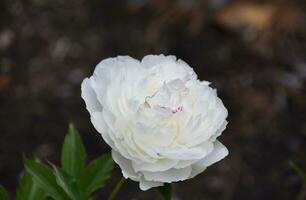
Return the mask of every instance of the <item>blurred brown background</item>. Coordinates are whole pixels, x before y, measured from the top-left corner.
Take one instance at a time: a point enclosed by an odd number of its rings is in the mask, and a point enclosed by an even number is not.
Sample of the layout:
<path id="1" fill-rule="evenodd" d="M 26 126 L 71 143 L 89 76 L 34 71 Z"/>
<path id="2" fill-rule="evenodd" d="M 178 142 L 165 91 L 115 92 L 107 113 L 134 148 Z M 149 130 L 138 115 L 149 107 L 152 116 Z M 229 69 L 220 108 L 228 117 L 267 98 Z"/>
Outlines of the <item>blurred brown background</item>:
<path id="1" fill-rule="evenodd" d="M 93 158 L 109 149 L 91 125 L 85 105 L 80 96 L 80 84 L 82 79 L 92 74 L 95 66 L 101 59 L 118 55 L 129 55 L 139 59 L 148 54 L 174 54 L 194 67 L 200 78 L 211 81 L 229 110 L 229 125 L 220 140 L 230 149 L 230 154 L 226 159 L 211 167 L 194 179 L 174 184 L 175 199 L 201 200 L 258 199 L 306 199 L 306 190 L 301 179 L 293 171 L 288 164 L 288 160 L 293 160 L 306 170 L 306 8 L 306 1 L 290 0 L 253 1 L 207 0 L 203 1 L 189 0 L 128 0 L 124 1 L 98 0 L 0 0 L 0 182 L 13 194 L 16 188 L 18 178 L 22 172 L 22 153 L 59 163 L 60 148 L 67 129 L 68 122 L 73 121 L 80 131 L 90 157 Z M 139 191 L 137 183 L 129 181 L 120 193 L 119 199 L 158 199 L 157 193 L 153 190 L 145 193 Z M 119 177 L 120 171 L 117 166 L 113 177 L 104 190 L 96 193 L 97 199 L 104 199 Z"/>

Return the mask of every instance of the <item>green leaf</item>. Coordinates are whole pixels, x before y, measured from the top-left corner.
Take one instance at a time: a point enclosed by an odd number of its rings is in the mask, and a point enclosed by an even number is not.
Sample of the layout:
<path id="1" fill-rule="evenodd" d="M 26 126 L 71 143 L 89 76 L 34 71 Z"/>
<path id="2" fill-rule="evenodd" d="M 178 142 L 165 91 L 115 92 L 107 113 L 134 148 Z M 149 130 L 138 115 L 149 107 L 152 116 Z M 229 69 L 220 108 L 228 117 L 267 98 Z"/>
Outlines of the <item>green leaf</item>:
<path id="1" fill-rule="evenodd" d="M 84 200 L 86 199 L 84 195 L 78 188 L 75 178 L 70 175 L 63 170 L 56 167 L 56 166 L 52 166 L 54 167 L 54 175 L 55 173 L 57 183 L 58 183 L 66 193 L 72 200 Z"/>
<path id="2" fill-rule="evenodd" d="M 8 194 L 5 188 L 1 185 L 0 186 L 0 199 L 3 200 L 8 200 Z"/>
<path id="3" fill-rule="evenodd" d="M 84 168 L 86 160 L 86 152 L 80 136 L 73 124 L 70 124 L 69 127 L 68 133 L 65 138 L 62 150 L 61 159 L 62 167 L 66 172 L 74 177 L 78 177 L 82 169 Z"/>
<path id="4" fill-rule="evenodd" d="M 304 179 L 305 182 L 306 180 L 306 173 L 296 164 L 292 161 L 289 161 L 289 163 L 290 165 L 297 174 Z"/>
<path id="5" fill-rule="evenodd" d="M 17 188 L 16 195 L 16 200 L 42 200 L 46 199 L 46 195 L 44 191 L 39 187 L 37 182 L 33 181 L 32 176 L 27 173 L 25 173 L 25 174 L 21 179 Z"/>
<path id="6" fill-rule="evenodd" d="M 65 194 L 63 190 L 57 185 L 55 176 L 54 175 L 52 169 L 48 166 L 44 164 L 39 162 L 26 159 L 24 159 L 25 167 L 26 171 L 31 175 L 33 179 L 48 195 L 57 200 L 64 200 L 69 199 Z"/>
<path id="7" fill-rule="evenodd" d="M 171 200 L 172 192 L 172 188 L 170 183 L 165 183 L 164 186 L 158 187 L 158 189 L 164 200 Z"/>
<path id="8" fill-rule="evenodd" d="M 108 154 L 104 154 L 95 160 L 90 163 L 82 172 L 78 181 L 79 186 L 85 191 L 88 195 L 99 188 L 104 186 L 106 180 L 110 177 L 114 164 L 110 153 L 106 153 Z"/>

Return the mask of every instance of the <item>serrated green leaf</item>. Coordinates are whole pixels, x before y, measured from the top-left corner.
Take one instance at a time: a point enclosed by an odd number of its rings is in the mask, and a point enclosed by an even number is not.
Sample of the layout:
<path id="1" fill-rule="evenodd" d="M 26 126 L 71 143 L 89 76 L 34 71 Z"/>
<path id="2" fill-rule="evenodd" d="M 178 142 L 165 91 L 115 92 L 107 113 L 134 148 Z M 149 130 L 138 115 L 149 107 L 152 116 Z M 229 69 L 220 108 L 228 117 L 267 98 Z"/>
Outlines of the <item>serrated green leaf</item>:
<path id="1" fill-rule="evenodd" d="M 5 188 L 1 185 L 0 186 L 0 199 L 3 200 L 8 200 L 8 194 Z"/>
<path id="2" fill-rule="evenodd" d="M 71 124 L 70 123 L 68 132 L 65 138 L 62 150 L 61 159 L 62 168 L 69 174 L 76 178 L 77 177 L 78 177 L 81 171 L 84 167 L 86 163 L 86 152 L 80 136 L 73 124 Z"/>
<path id="3" fill-rule="evenodd" d="M 171 200 L 172 194 L 172 188 L 170 183 L 165 183 L 164 186 L 158 187 L 158 189 L 164 200 Z"/>
<path id="4" fill-rule="evenodd" d="M 104 186 L 106 180 L 110 177 L 114 164 L 110 153 L 107 153 L 92 161 L 82 172 L 79 179 L 78 180 L 78 184 L 88 195 L 92 193 L 94 191 Z"/>
<path id="5" fill-rule="evenodd" d="M 37 182 L 33 181 L 32 177 L 28 173 L 24 173 L 26 174 L 21 178 L 18 186 L 16 192 L 16 200 L 42 200 L 46 199 L 46 195 L 44 191 L 38 186 Z"/>
<path id="6" fill-rule="evenodd" d="M 64 200 L 69 199 L 62 189 L 57 185 L 56 179 L 51 168 L 45 164 L 30 160 L 26 159 L 24 159 L 25 168 L 27 172 L 31 175 L 33 179 L 48 195 L 57 200 Z"/>
<path id="7" fill-rule="evenodd" d="M 57 166 L 52 166 L 54 167 L 54 173 L 56 177 L 56 180 L 57 182 L 66 193 L 72 200 L 84 200 L 86 199 L 84 194 L 80 191 L 77 185 L 75 178 L 70 175 L 63 170 L 56 167 Z"/>

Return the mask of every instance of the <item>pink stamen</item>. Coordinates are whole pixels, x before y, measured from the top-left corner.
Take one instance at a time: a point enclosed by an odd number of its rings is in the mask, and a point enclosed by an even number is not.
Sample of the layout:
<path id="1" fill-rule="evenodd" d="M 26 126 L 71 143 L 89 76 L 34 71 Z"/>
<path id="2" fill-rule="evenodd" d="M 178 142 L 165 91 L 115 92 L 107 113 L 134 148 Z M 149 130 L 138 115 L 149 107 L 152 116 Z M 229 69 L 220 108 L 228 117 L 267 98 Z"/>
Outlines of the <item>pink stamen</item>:
<path id="1" fill-rule="evenodd" d="M 175 113 L 183 111 L 183 107 L 181 106 L 180 106 L 171 112 L 174 114 L 175 114 Z"/>

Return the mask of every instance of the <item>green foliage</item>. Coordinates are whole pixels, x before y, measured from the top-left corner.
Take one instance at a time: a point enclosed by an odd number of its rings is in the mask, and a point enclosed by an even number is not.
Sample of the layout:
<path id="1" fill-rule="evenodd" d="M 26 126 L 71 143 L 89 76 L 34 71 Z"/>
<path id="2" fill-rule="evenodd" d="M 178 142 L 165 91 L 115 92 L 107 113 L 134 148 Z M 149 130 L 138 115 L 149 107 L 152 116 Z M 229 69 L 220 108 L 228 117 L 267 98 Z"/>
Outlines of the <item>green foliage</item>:
<path id="1" fill-rule="evenodd" d="M 95 160 L 90 163 L 82 172 L 78 181 L 80 187 L 84 189 L 87 194 L 89 194 L 93 192 L 99 188 L 104 186 L 106 180 L 109 178 L 114 165 L 110 152 L 101 156 Z"/>
<path id="2" fill-rule="evenodd" d="M 46 195 L 44 191 L 39 187 L 37 182 L 33 181 L 32 176 L 27 173 L 25 173 L 23 177 L 21 179 L 19 184 L 17 188 L 16 195 L 16 200 L 25 200 L 23 199 L 30 200 L 42 200 L 46 199 Z"/>
<path id="3" fill-rule="evenodd" d="M 84 167 L 86 163 L 86 152 L 80 136 L 72 123 L 71 125 L 70 123 L 68 133 L 65 138 L 63 148 L 62 147 L 61 161 L 62 167 L 66 172 L 74 177 L 78 177 L 81 171 Z"/>
<path id="4" fill-rule="evenodd" d="M 8 195 L 6 190 L 1 184 L 0 187 L 0 199 L 3 200 L 8 200 Z"/>
<path id="5" fill-rule="evenodd" d="M 159 187 L 158 189 L 164 200 L 171 200 L 172 193 L 172 189 L 171 184 L 167 183 L 165 183 L 164 186 Z"/>
<path id="6" fill-rule="evenodd" d="M 77 185 L 76 179 L 75 179 L 63 170 L 54 166 L 53 165 L 54 171 L 54 173 L 56 177 L 56 180 L 59 186 L 61 186 L 61 187 L 71 199 L 76 200 L 84 200 L 86 199 L 83 192 L 82 191 Z"/>
<path id="7" fill-rule="evenodd" d="M 56 166 L 51 163 L 47 165 L 39 161 L 38 159 L 30 160 L 24 157 L 25 174 L 20 180 L 19 184 L 16 191 L 16 200 L 43 200 L 51 198 L 57 200 L 86 200 L 91 199 L 92 193 L 104 186 L 106 181 L 110 178 L 114 165 L 111 155 L 111 153 L 104 154 L 92 161 L 86 166 L 86 151 L 78 132 L 71 123 L 63 144 L 61 158 L 61 167 Z M 171 200 L 171 185 L 168 183 L 158 189 L 164 200 Z M 115 199 L 118 192 L 126 180 L 123 177 L 118 183 L 108 199 Z M 8 200 L 8 195 L 5 189 L 0 184 L 0 200 Z M 303 177 L 306 178 L 306 174 L 293 163 L 292 164 L 293 168 Z"/>
<path id="8" fill-rule="evenodd" d="M 53 198 L 57 200 L 62 200 L 69 199 L 60 186 L 57 184 L 55 176 L 54 176 L 52 168 L 42 163 L 36 161 L 25 159 L 24 160 L 26 172 L 30 174 L 35 182 L 49 195 Z"/>
<path id="9" fill-rule="evenodd" d="M 290 166 L 291 166 L 296 173 L 302 178 L 303 178 L 304 181 L 306 181 L 306 173 L 296 164 L 292 161 L 289 161 Z"/>
<path id="10" fill-rule="evenodd" d="M 88 200 L 94 191 L 104 186 L 106 180 L 110 177 L 114 164 L 112 159 L 110 153 L 105 154 L 90 162 L 88 166 L 86 166 L 86 152 L 80 136 L 72 123 L 69 127 L 68 133 L 64 141 L 61 158 L 62 168 L 49 163 L 52 167 L 36 160 L 30 160 L 24 157 L 24 163 L 26 172 L 20 181 L 16 194 L 16 200 L 43 200 L 49 197 L 56 200 Z M 6 194 L 5 190 L 0 187 L 0 199 L 7 199 L 5 195 Z"/>

